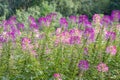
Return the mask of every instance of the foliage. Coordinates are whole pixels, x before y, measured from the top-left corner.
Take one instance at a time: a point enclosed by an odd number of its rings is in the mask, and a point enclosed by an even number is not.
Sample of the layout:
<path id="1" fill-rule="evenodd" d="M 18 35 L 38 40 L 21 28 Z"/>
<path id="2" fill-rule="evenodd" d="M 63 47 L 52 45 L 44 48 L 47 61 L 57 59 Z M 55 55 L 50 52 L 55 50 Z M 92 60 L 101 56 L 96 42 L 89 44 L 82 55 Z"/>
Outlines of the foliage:
<path id="1" fill-rule="evenodd" d="M 3 15 L 7 18 L 8 18 L 12 15 L 16 14 L 17 9 L 18 10 L 22 10 L 29 11 L 29 8 L 33 8 L 32 9 L 37 7 L 41 9 L 40 10 L 41 14 L 38 15 L 45 15 L 50 12 L 55 11 L 60 13 L 64 16 L 77 15 L 81 14 L 85 14 L 89 16 L 91 18 L 94 13 L 110 14 L 111 11 L 116 9 L 120 9 L 120 4 L 119 0 L 59 0 L 61 1 L 55 0 L 8 0 L 10 1 L 6 0 L 1 0 L 0 3 L 0 13 L 1 11 L 0 15 L 3 16 Z M 7 13 L 6 11 L 7 9 Z M 7 6 L 4 6 L 5 5 Z"/>

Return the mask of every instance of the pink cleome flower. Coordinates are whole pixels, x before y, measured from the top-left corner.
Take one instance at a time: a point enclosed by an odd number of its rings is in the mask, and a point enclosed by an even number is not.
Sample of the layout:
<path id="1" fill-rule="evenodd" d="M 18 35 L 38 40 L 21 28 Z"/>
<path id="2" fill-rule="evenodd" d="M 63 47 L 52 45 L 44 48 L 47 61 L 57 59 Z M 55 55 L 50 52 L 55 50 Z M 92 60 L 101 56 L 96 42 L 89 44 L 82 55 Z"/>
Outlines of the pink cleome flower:
<path id="1" fill-rule="evenodd" d="M 86 60 L 80 60 L 78 65 L 79 69 L 83 70 L 84 71 L 88 70 L 90 65 L 89 66 L 89 62 Z"/>
<path id="2" fill-rule="evenodd" d="M 67 31 L 62 32 L 60 27 L 58 30 L 57 28 L 56 34 L 56 38 L 55 42 L 56 44 L 60 43 L 67 44 L 80 44 L 81 37 L 82 35 L 82 31 L 81 31 L 77 29 L 73 29 L 69 31 L 65 30 Z"/>
<path id="3" fill-rule="evenodd" d="M 99 24 L 100 24 L 101 18 L 99 14 L 94 14 L 92 20 L 93 18 L 93 22 Z"/>
<path id="4" fill-rule="evenodd" d="M 106 49 L 106 53 L 110 53 L 111 55 L 115 55 L 117 52 L 116 46 L 108 46 Z"/>
<path id="5" fill-rule="evenodd" d="M 31 40 L 29 38 L 25 37 L 23 39 L 22 37 L 21 46 L 22 44 L 22 49 L 32 48 L 31 47 L 33 46 L 29 43 L 31 43 Z"/>
<path id="6" fill-rule="evenodd" d="M 61 75 L 59 73 L 55 73 L 53 74 L 54 78 L 56 78 L 58 80 L 62 80 Z"/>
<path id="7" fill-rule="evenodd" d="M 107 65 L 106 64 L 101 62 L 102 63 L 98 64 L 97 69 L 99 72 L 108 72 L 109 69 Z"/>
<path id="8" fill-rule="evenodd" d="M 106 31 L 105 33 L 105 37 L 108 41 L 108 39 L 112 40 L 112 41 L 116 39 L 116 32 L 108 31 Z"/>

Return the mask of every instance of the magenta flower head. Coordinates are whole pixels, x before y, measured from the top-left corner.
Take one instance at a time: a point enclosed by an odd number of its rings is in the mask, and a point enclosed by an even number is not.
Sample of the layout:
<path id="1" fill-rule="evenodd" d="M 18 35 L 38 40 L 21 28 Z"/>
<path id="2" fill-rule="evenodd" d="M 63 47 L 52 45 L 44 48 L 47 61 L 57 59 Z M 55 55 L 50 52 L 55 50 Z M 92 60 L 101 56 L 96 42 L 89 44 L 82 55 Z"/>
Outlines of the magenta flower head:
<path id="1" fill-rule="evenodd" d="M 106 49 L 106 53 L 108 53 L 112 55 L 116 55 L 117 51 L 116 46 L 108 46 Z"/>
<path id="2" fill-rule="evenodd" d="M 49 27 L 52 21 L 52 16 L 51 15 L 49 16 L 44 17 L 46 18 L 46 21 L 44 22 L 45 24 L 44 25 L 48 27 Z"/>
<path id="3" fill-rule="evenodd" d="M 61 75 L 58 73 L 54 73 L 53 77 L 57 79 L 58 80 L 62 80 Z"/>
<path id="4" fill-rule="evenodd" d="M 50 22 L 56 20 L 57 16 L 57 13 L 54 12 L 49 14 L 45 17 L 50 21 Z"/>
<path id="5" fill-rule="evenodd" d="M 50 13 L 50 14 L 52 18 L 52 20 L 56 20 L 57 16 L 57 13 L 53 12 L 54 13 Z"/>
<path id="6" fill-rule="evenodd" d="M 89 21 L 85 21 L 84 24 L 85 27 L 92 27 L 92 23 Z"/>
<path id="7" fill-rule="evenodd" d="M 39 23 L 41 27 L 44 26 L 45 26 L 46 20 L 46 18 L 44 17 L 40 17 L 38 20 Z"/>
<path id="8" fill-rule="evenodd" d="M 88 17 L 85 15 L 81 15 L 80 14 L 78 23 L 80 24 L 85 22 L 88 21 Z"/>
<path id="9" fill-rule="evenodd" d="M 8 30 L 9 24 L 8 20 L 4 20 L 3 19 L 2 24 L 4 31 L 8 31 L 9 29 Z"/>
<path id="10" fill-rule="evenodd" d="M 35 18 L 31 16 L 30 15 L 28 19 L 30 26 L 30 28 L 33 29 L 38 29 L 39 27 L 36 22 Z"/>
<path id="11" fill-rule="evenodd" d="M 73 44 L 80 44 L 80 37 L 78 36 L 71 36 L 69 41 L 71 41 L 68 43 Z"/>
<path id="12" fill-rule="evenodd" d="M 100 24 L 101 18 L 99 14 L 94 14 L 92 18 L 94 23 L 96 24 Z"/>
<path id="13" fill-rule="evenodd" d="M 54 75 L 54 78 L 59 78 L 60 76 L 60 74 L 58 73 L 54 73 L 53 77 Z"/>
<path id="14" fill-rule="evenodd" d="M 30 45 L 31 41 L 29 38 L 25 37 L 24 38 L 23 37 L 21 41 L 22 49 L 26 50 L 25 49 L 31 48 L 29 47 L 33 46 L 31 44 Z"/>
<path id="15" fill-rule="evenodd" d="M 64 28 L 62 29 L 67 29 L 68 25 L 68 23 L 66 19 L 67 18 L 61 18 L 59 22 L 60 23 L 60 27 Z"/>
<path id="16" fill-rule="evenodd" d="M 31 42 L 31 40 L 29 38 L 25 37 L 23 38 L 22 39 L 22 44 L 27 45 L 25 44 L 30 44 Z"/>
<path id="17" fill-rule="evenodd" d="M 16 32 L 10 31 L 12 32 L 8 32 L 8 34 L 12 41 L 14 41 L 16 38 Z"/>
<path id="18" fill-rule="evenodd" d="M 81 39 L 83 31 L 79 29 L 75 28 L 74 28 L 69 30 L 69 34 L 72 36 L 79 36 Z"/>
<path id="19" fill-rule="evenodd" d="M 47 14 L 45 18 L 51 22 L 52 20 L 52 16 L 53 15 L 49 14 L 48 15 Z"/>
<path id="20" fill-rule="evenodd" d="M 89 21 L 87 16 L 85 15 L 81 15 L 79 18 L 78 24 L 81 25 L 81 24 L 85 27 L 92 27 L 92 25 L 90 21 Z"/>
<path id="21" fill-rule="evenodd" d="M 17 28 L 20 30 L 24 30 L 24 24 L 22 23 L 17 23 Z"/>
<path id="22" fill-rule="evenodd" d="M 109 69 L 107 65 L 104 63 L 100 63 L 99 65 L 98 63 L 97 70 L 100 72 L 108 72 L 108 68 Z"/>
<path id="23" fill-rule="evenodd" d="M 75 34 L 75 29 L 70 29 L 69 34 L 71 35 Z"/>
<path id="24" fill-rule="evenodd" d="M 95 40 L 95 30 L 91 27 L 87 27 L 89 28 L 85 28 L 84 35 L 88 40 L 93 41 Z"/>
<path id="25" fill-rule="evenodd" d="M 105 35 L 106 39 L 109 40 L 107 39 L 114 40 L 116 39 L 116 33 L 111 31 L 107 31 Z"/>
<path id="26" fill-rule="evenodd" d="M 10 25 L 12 25 L 16 24 L 17 20 L 16 21 L 16 16 L 11 16 L 13 17 L 10 17 L 8 21 Z"/>
<path id="27" fill-rule="evenodd" d="M 111 14 L 111 16 L 114 22 L 115 21 L 119 21 L 120 19 L 120 10 L 113 10 Z"/>
<path id="28" fill-rule="evenodd" d="M 7 41 L 7 39 L 5 39 L 3 35 L 0 35 L 0 42 L 3 43 Z"/>
<path id="29" fill-rule="evenodd" d="M 39 23 L 41 27 L 44 26 L 49 27 L 52 19 L 51 16 L 47 16 L 45 17 L 40 17 L 38 20 Z"/>
<path id="30" fill-rule="evenodd" d="M 72 23 L 76 23 L 77 21 L 77 17 L 72 15 L 72 16 L 69 17 L 69 18 Z"/>
<path id="31" fill-rule="evenodd" d="M 8 33 L 9 37 L 9 39 L 10 37 L 13 42 L 17 37 L 17 36 L 21 35 L 19 33 L 21 32 L 15 27 L 17 26 L 10 26 Z"/>
<path id="32" fill-rule="evenodd" d="M 85 71 L 89 69 L 89 64 L 87 60 L 80 60 L 80 61 L 78 65 L 79 69 Z"/>
<path id="33" fill-rule="evenodd" d="M 102 19 L 101 20 L 101 24 L 107 26 L 112 23 L 112 17 L 108 15 L 104 15 Z"/>
<path id="34" fill-rule="evenodd" d="M 30 23 L 35 22 L 35 18 L 33 16 L 29 16 L 28 19 L 28 20 Z"/>

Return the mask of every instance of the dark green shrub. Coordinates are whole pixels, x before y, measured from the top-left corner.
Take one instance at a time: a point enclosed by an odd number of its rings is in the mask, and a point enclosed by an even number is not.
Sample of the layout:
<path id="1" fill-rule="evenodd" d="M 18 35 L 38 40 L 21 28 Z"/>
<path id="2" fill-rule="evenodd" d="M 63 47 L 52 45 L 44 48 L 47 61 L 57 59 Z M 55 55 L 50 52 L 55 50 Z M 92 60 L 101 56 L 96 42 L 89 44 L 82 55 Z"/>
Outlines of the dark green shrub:
<path id="1" fill-rule="evenodd" d="M 16 14 L 16 10 L 20 10 L 28 12 L 30 11 L 28 10 L 32 8 L 34 10 L 32 10 L 33 12 L 29 14 L 36 14 L 36 7 L 40 8 L 40 14 L 38 15 L 45 15 L 50 12 L 54 11 L 59 12 L 64 16 L 76 15 L 85 14 L 89 16 L 90 17 L 92 17 L 93 14 L 98 13 L 102 14 L 102 13 L 106 14 L 110 14 L 111 11 L 116 9 L 120 9 L 120 1 L 118 0 L 1 0 L 0 3 L 0 16 L 1 16 L 5 15 L 7 19 L 8 18 L 12 15 Z M 7 7 L 3 6 L 6 5 Z"/>

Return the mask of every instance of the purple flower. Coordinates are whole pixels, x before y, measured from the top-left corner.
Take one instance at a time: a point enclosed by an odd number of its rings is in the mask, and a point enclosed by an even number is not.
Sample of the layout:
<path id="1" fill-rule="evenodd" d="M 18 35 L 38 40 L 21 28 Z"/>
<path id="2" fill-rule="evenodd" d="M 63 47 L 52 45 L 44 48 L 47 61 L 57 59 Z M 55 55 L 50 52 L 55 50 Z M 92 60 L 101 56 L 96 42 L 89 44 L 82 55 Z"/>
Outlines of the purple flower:
<path id="1" fill-rule="evenodd" d="M 29 15 L 28 21 L 29 19 L 30 28 L 33 28 L 38 29 L 39 27 L 36 22 L 34 17 L 30 16 Z"/>
<path id="2" fill-rule="evenodd" d="M 83 31 L 76 28 L 72 28 L 74 29 L 70 29 L 69 34 L 69 35 L 73 36 L 77 36 L 81 38 L 82 36 Z"/>
<path id="3" fill-rule="evenodd" d="M 112 23 L 112 17 L 108 15 L 104 15 L 102 19 L 101 20 L 101 24 L 107 26 Z"/>
<path id="4" fill-rule="evenodd" d="M 87 16 L 85 15 L 81 15 L 79 18 L 78 24 L 81 25 L 81 24 L 85 27 L 92 27 L 92 25 L 90 21 L 89 21 Z"/>
<path id="5" fill-rule="evenodd" d="M 108 72 L 109 68 L 106 64 L 101 62 L 101 63 L 98 64 L 97 69 L 99 72 Z"/>
<path id="6" fill-rule="evenodd" d="M 53 12 L 55 13 L 51 13 L 46 16 L 46 17 L 51 23 L 52 20 L 56 20 L 57 16 L 57 13 Z"/>
<path id="7" fill-rule="evenodd" d="M 68 26 L 68 23 L 66 19 L 67 18 L 61 18 L 59 22 L 60 23 L 60 27 L 63 27 L 65 30 Z"/>
<path id="8" fill-rule="evenodd" d="M 24 30 L 24 24 L 22 23 L 17 23 L 17 28 L 20 30 Z"/>
<path id="9" fill-rule="evenodd" d="M 49 13 L 46 17 L 47 20 L 52 21 L 52 15 L 50 14 Z"/>
<path id="10" fill-rule="evenodd" d="M 29 38 L 25 37 L 23 39 L 22 37 L 21 43 L 25 45 L 28 44 L 32 43 L 31 42 L 31 40 Z"/>
<path id="11" fill-rule="evenodd" d="M 38 20 L 38 21 L 40 25 L 40 26 L 44 26 L 45 22 L 46 22 L 46 18 L 44 17 L 40 17 Z"/>
<path id="12" fill-rule="evenodd" d="M 33 22 L 33 23 L 30 24 L 30 27 L 33 28 L 38 29 L 38 25 L 37 24 Z"/>
<path id="13" fill-rule="evenodd" d="M 16 26 L 10 26 L 10 30 L 8 32 L 9 37 L 13 42 L 16 38 L 16 37 L 20 35 L 20 33 L 21 35 L 20 30 L 17 29 Z"/>
<path id="14" fill-rule="evenodd" d="M 85 27 L 92 27 L 92 25 L 90 21 L 85 21 L 84 24 Z"/>
<path id="15" fill-rule="evenodd" d="M 69 32 L 70 35 L 75 34 L 75 29 L 71 29 Z"/>
<path id="16" fill-rule="evenodd" d="M 58 73 L 54 73 L 53 77 L 54 75 L 54 78 L 59 78 L 61 75 Z"/>
<path id="17" fill-rule="evenodd" d="M 62 80 L 61 75 L 62 74 L 56 73 L 53 74 L 54 78 L 56 78 L 58 80 Z"/>
<path id="18" fill-rule="evenodd" d="M 3 20 L 2 23 L 3 27 L 13 26 L 17 24 L 17 21 L 15 16 L 10 17 L 8 20 Z"/>
<path id="19" fill-rule="evenodd" d="M 78 36 L 71 36 L 69 42 L 70 40 L 70 44 L 80 44 L 80 37 Z"/>
<path id="20" fill-rule="evenodd" d="M 0 42 L 2 43 L 6 42 L 6 40 L 1 34 L 0 36 Z"/>
<path id="21" fill-rule="evenodd" d="M 85 71 L 89 69 L 89 64 L 87 60 L 80 60 L 79 64 L 78 65 L 79 69 L 84 70 Z"/>
<path id="22" fill-rule="evenodd" d="M 79 19 L 78 23 L 80 24 L 83 24 L 88 21 L 88 17 L 85 15 L 81 15 L 80 14 Z"/>
<path id="23" fill-rule="evenodd" d="M 85 15 L 80 15 L 79 18 L 79 23 L 83 23 L 87 21 L 88 21 L 88 17 Z"/>
<path id="24" fill-rule="evenodd" d="M 52 18 L 52 20 L 56 20 L 57 16 L 57 13 L 53 12 L 54 13 L 50 13 L 50 14 Z"/>
<path id="25" fill-rule="evenodd" d="M 2 22 L 2 26 L 5 32 L 7 29 L 8 25 L 8 21 L 7 20 L 3 20 Z"/>
<path id="26" fill-rule="evenodd" d="M 69 17 L 69 18 L 72 23 L 76 23 L 77 21 L 77 17 L 72 15 L 72 16 Z"/>
<path id="27" fill-rule="evenodd" d="M 53 12 L 55 13 L 51 13 L 46 16 L 47 21 L 52 22 L 52 20 L 56 20 L 57 16 L 57 13 Z"/>
<path id="28" fill-rule="evenodd" d="M 119 21 L 120 19 L 120 10 L 113 10 L 111 14 L 111 16 L 114 22 L 115 21 Z"/>
<path id="29" fill-rule="evenodd" d="M 108 46 L 106 49 L 106 53 L 110 53 L 112 55 L 116 55 L 117 51 L 116 46 Z"/>
<path id="30" fill-rule="evenodd" d="M 51 22 L 51 18 L 52 20 L 51 16 L 48 16 L 44 17 L 40 17 L 38 20 L 39 23 L 41 27 L 44 26 L 45 26 L 49 27 Z"/>
<path id="31" fill-rule="evenodd" d="M 9 20 L 4 20 L 3 19 L 2 24 L 4 31 L 9 31 L 11 27 L 11 26 L 15 26 L 17 24 L 11 21 L 10 22 L 10 18 Z"/>
<path id="32" fill-rule="evenodd" d="M 15 32 L 9 31 L 11 32 L 7 32 L 8 37 L 9 35 L 8 40 L 9 40 L 14 42 L 16 38 L 16 36 Z"/>
<path id="33" fill-rule="evenodd" d="M 31 43 L 31 40 L 29 38 L 25 37 L 24 38 L 23 37 L 21 41 L 22 49 L 27 49 L 31 47 L 33 45 L 29 44 Z"/>
<path id="34" fill-rule="evenodd" d="M 85 28 L 84 35 L 88 40 L 93 41 L 94 41 L 95 37 L 95 30 L 91 27 L 92 28 L 89 27 L 87 28 Z"/>
<path id="35" fill-rule="evenodd" d="M 11 16 L 13 17 L 10 17 L 8 21 L 9 23 L 9 25 L 15 25 L 17 23 L 16 16 Z"/>
<path id="36" fill-rule="evenodd" d="M 100 15 L 98 14 L 94 14 L 92 20 L 93 18 L 93 22 L 99 24 L 101 19 Z"/>
<path id="37" fill-rule="evenodd" d="M 115 40 L 116 36 L 116 33 L 111 31 L 107 31 L 105 35 L 106 39 Z"/>

